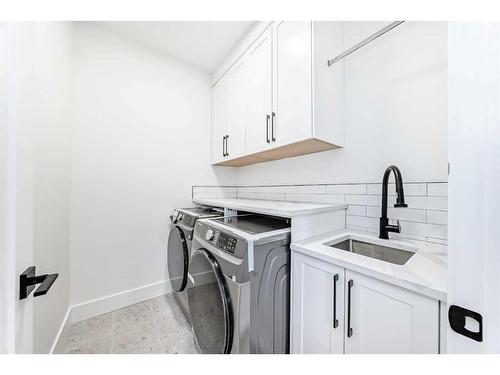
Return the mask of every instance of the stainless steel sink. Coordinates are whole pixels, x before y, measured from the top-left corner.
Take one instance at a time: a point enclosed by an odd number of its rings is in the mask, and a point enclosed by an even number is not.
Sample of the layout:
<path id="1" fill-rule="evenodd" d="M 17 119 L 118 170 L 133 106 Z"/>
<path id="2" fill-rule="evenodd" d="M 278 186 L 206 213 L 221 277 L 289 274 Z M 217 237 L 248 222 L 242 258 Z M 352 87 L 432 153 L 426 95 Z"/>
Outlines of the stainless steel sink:
<path id="1" fill-rule="evenodd" d="M 365 256 L 391 263 L 399 265 L 404 265 L 416 252 L 376 244 L 354 239 L 346 239 L 329 245 L 328 246 Z"/>

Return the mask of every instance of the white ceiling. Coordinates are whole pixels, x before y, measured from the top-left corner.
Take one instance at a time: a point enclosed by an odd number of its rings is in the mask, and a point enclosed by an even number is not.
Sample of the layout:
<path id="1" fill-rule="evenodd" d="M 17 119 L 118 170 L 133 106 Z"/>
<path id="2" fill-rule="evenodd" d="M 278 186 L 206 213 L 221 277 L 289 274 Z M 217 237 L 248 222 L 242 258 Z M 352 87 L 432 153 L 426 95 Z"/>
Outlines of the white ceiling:
<path id="1" fill-rule="evenodd" d="M 111 21 L 109 22 L 99 22 L 102 26 L 134 41 L 165 52 L 180 60 L 193 65 L 212 74 L 237 43 L 253 25 L 254 21 L 165 21 L 157 22 L 139 21 L 135 22 Z"/>

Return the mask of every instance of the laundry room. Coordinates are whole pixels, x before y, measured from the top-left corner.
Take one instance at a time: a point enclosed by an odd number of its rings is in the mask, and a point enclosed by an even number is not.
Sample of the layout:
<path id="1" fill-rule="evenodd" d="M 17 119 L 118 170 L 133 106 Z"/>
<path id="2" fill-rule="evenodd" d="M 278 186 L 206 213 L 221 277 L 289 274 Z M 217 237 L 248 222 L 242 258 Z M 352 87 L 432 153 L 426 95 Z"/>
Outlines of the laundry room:
<path id="1" fill-rule="evenodd" d="M 162 354 L 194 359 L 205 354 L 273 354 L 296 358 L 301 354 L 329 354 L 347 357 L 351 354 L 433 354 L 500 354 L 500 307 L 498 275 L 500 258 L 491 244 L 498 239 L 499 174 L 500 23 L 392 17 L 306 17 L 281 20 L 265 14 L 250 20 L 239 17 L 199 19 L 161 17 L 148 21 L 139 17 L 25 21 L 0 20 L 0 137 L 1 264 L 0 354 L 56 354 L 58 358 L 89 358 L 73 354 Z"/>

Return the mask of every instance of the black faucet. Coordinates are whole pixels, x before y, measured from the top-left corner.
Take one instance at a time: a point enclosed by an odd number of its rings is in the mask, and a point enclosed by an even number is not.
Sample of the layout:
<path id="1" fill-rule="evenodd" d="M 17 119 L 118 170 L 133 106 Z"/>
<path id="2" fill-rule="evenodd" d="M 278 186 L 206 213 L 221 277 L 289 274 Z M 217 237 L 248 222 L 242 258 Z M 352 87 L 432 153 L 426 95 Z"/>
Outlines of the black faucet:
<path id="1" fill-rule="evenodd" d="M 399 224 L 399 220 L 397 221 L 397 225 L 390 225 L 387 216 L 388 185 L 388 182 L 391 171 L 394 172 L 395 179 L 396 185 L 396 190 L 397 198 L 394 207 L 409 207 L 405 204 L 402 177 L 400 170 L 395 166 L 391 164 L 386 170 L 383 177 L 382 190 L 382 205 L 381 210 L 380 225 L 379 238 L 384 239 L 389 239 L 388 233 L 391 232 L 400 233 L 401 228 Z"/>

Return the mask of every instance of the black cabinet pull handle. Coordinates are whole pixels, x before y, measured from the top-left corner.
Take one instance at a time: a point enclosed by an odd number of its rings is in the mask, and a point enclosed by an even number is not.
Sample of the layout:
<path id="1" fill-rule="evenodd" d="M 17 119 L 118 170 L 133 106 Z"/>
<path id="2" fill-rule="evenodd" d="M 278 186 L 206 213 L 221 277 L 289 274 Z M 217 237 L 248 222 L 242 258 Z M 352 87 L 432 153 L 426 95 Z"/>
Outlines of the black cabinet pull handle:
<path id="1" fill-rule="evenodd" d="M 333 282 L 333 328 L 337 328 L 338 326 L 338 320 L 336 317 L 336 307 L 337 291 L 336 293 L 337 287 L 337 282 L 339 278 L 339 274 L 335 274 L 333 280 L 334 284 Z"/>
<path id="2" fill-rule="evenodd" d="M 229 149 L 228 145 L 229 135 L 226 135 L 226 155 L 224 156 L 229 156 L 229 152 L 228 149 Z"/>
<path id="3" fill-rule="evenodd" d="M 272 133 L 271 137 L 273 142 L 277 141 L 276 140 L 275 136 L 274 135 L 275 131 L 274 133 L 275 117 L 275 112 L 272 112 L 271 127 L 271 135 Z"/>
<path id="4" fill-rule="evenodd" d="M 352 336 L 353 332 L 352 328 L 351 327 L 351 290 L 353 285 L 353 281 L 351 278 L 348 283 L 348 308 L 347 327 L 347 336 L 350 337 Z"/>
<path id="5" fill-rule="evenodd" d="M 266 142 L 269 143 L 270 143 L 269 132 L 269 123 L 270 117 L 267 113 L 266 118 Z"/>
<path id="6" fill-rule="evenodd" d="M 225 136 L 223 136 L 223 141 L 222 145 L 223 155 L 222 153 L 223 157 L 227 156 L 225 154 Z"/>

